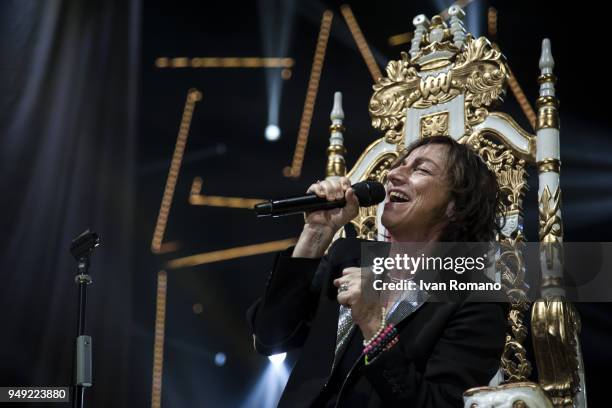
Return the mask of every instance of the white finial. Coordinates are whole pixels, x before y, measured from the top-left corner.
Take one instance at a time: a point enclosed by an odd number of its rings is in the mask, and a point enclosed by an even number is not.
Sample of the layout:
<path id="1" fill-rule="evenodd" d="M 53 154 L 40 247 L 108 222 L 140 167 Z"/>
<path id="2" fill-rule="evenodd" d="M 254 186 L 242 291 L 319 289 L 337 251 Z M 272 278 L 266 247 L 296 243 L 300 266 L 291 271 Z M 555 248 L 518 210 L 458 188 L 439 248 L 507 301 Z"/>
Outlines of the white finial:
<path id="1" fill-rule="evenodd" d="M 539 62 L 539 67 L 541 71 L 541 76 L 549 76 L 553 74 L 554 62 L 551 50 L 551 43 L 549 39 L 545 38 L 542 42 L 542 49 L 541 56 Z M 540 83 L 540 96 L 555 96 L 555 92 L 554 79 L 552 80 L 545 80 Z"/>
<path id="2" fill-rule="evenodd" d="M 554 67 L 554 60 L 552 56 L 550 39 L 546 38 L 542 40 L 542 49 L 541 56 L 539 62 L 539 67 L 541 70 L 541 74 L 543 75 L 547 74 L 551 74 Z"/>
<path id="3" fill-rule="evenodd" d="M 331 134 L 330 141 L 330 145 L 343 145 L 343 131 L 344 127 L 343 124 L 344 114 L 342 106 L 342 92 L 334 92 L 334 102 L 330 117 L 332 123 L 330 129 Z"/>
<path id="4" fill-rule="evenodd" d="M 341 124 L 344 118 L 344 114 L 342 106 L 342 92 L 334 92 L 334 101 L 333 108 L 330 115 L 330 118 L 333 124 L 337 123 Z"/>
<path id="5" fill-rule="evenodd" d="M 343 136 L 344 128 L 343 124 L 344 114 L 342 107 L 342 92 L 334 92 L 334 104 L 330 116 L 332 123 L 330 127 L 330 143 L 327 150 L 328 154 L 328 160 L 326 170 L 326 177 L 335 177 L 344 176 L 346 173 L 346 165 L 344 157 L 346 150 L 344 146 L 344 141 Z"/>
<path id="6" fill-rule="evenodd" d="M 463 20 L 466 14 L 464 10 L 458 5 L 453 5 L 448 9 L 448 13 L 450 16 L 450 31 L 453 36 L 453 41 L 456 48 L 462 49 L 465 43 L 466 31 L 464 27 Z"/>
<path id="7" fill-rule="evenodd" d="M 413 38 L 411 42 L 411 48 L 409 52 L 413 59 L 419 51 L 422 40 L 425 33 L 430 24 L 430 22 L 424 14 L 421 14 L 416 16 L 413 20 L 413 25 L 415 26 L 415 30 Z"/>

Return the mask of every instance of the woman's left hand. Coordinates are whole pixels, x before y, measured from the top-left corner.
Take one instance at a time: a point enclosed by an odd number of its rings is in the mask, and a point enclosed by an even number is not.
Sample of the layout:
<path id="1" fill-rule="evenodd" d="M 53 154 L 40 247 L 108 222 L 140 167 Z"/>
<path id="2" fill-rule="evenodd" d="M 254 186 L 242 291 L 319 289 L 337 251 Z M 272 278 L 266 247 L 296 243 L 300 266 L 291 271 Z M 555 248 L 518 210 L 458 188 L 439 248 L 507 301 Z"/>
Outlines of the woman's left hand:
<path id="1" fill-rule="evenodd" d="M 340 304 L 351 308 L 352 319 L 360 328 L 365 339 L 371 338 L 376 332 L 380 326 L 381 322 L 381 306 L 376 292 L 363 281 L 361 268 L 357 267 L 352 267 L 343 269 L 342 277 L 335 279 L 333 283 L 338 289 L 337 299 Z M 363 291 L 368 291 L 366 296 Z"/>

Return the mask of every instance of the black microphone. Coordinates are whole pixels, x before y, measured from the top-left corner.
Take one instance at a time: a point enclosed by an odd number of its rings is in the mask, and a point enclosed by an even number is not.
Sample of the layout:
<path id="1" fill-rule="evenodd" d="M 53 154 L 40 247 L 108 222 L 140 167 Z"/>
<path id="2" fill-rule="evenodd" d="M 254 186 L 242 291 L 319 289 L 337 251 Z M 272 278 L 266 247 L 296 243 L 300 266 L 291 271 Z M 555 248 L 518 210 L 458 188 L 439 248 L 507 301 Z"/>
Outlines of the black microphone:
<path id="1" fill-rule="evenodd" d="M 255 205 L 254 209 L 258 217 L 272 216 L 276 217 L 320 210 L 325 210 L 344 207 L 347 204 L 345 199 L 333 201 L 329 201 L 325 198 L 319 198 L 314 192 L 306 195 L 286 198 L 276 200 L 272 200 Z M 363 181 L 357 183 L 352 186 L 360 206 L 365 207 L 371 206 L 382 202 L 385 198 L 386 194 L 384 186 L 381 183 L 373 181 Z"/>

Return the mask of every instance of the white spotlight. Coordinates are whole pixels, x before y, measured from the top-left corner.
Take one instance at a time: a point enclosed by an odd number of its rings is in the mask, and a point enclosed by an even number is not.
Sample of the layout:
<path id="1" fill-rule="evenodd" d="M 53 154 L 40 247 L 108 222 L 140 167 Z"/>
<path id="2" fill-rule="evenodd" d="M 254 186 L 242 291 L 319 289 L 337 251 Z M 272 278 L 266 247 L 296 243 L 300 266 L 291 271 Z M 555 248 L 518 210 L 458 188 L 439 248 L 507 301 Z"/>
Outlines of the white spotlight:
<path id="1" fill-rule="evenodd" d="M 265 132 L 265 136 L 268 141 L 275 141 L 279 139 L 281 132 L 280 128 L 276 125 L 275 124 L 271 124 L 266 127 Z"/>
<path id="2" fill-rule="evenodd" d="M 224 365 L 226 361 L 226 357 L 225 353 L 221 352 L 219 352 L 215 354 L 214 359 L 215 365 L 219 366 L 220 367 Z"/>
<path id="3" fill-rule="evenodd" d="M 277 366 L 281 365 L 284 361 L 286 357 L 286 353 L 279 353 L 281 354 L 277 354 L 269 356 L 268 358 L 272 363 L 273 365 Z"/>

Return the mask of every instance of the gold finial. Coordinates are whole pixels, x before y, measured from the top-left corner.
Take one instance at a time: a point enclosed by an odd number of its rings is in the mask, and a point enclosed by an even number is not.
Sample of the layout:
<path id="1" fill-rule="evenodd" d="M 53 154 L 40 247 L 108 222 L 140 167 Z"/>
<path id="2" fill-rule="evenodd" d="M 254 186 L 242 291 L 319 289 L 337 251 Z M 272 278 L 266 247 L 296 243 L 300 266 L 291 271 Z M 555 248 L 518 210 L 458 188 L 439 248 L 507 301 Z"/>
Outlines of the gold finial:
<path id="1" fill-rule="evenodd" d="M 432 17 L 431 22 L 431 28 L 443 28 L 444 25 L 442 17 L 440 15 L 436 15 Z"/>

